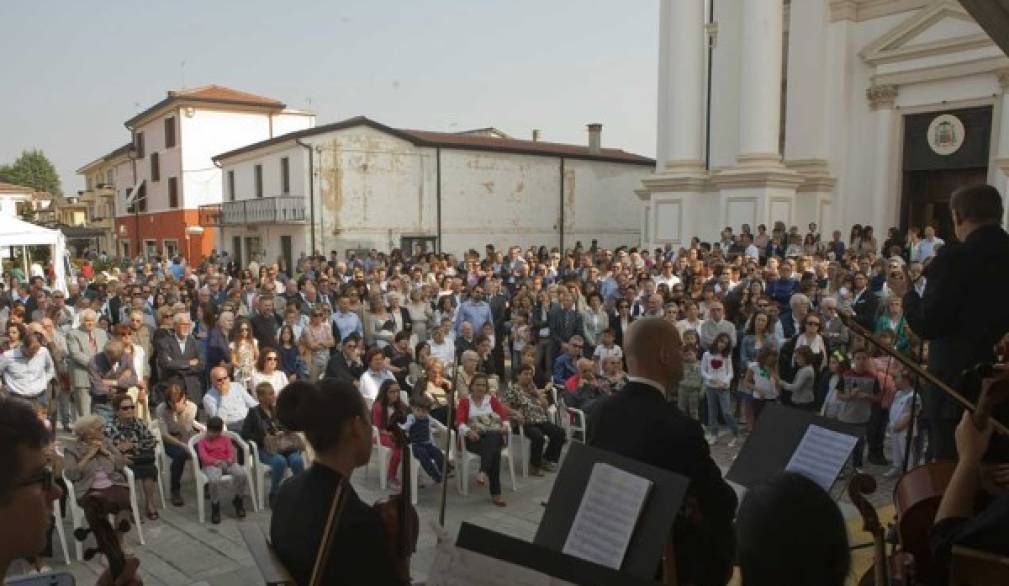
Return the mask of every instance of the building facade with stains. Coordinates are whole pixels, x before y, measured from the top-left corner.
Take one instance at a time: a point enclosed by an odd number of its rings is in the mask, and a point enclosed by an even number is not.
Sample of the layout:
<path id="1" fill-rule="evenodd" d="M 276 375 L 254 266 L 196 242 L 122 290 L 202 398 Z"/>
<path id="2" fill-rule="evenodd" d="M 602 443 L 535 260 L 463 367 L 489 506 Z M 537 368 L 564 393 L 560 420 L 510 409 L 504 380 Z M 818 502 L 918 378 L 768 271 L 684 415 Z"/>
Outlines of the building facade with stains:
<path id="1" fill-rule="evenodd" d="M 210 159 L 216 153 L 315 125 L 313 114 L 289 109 L 280 101 L 217 85 L 210 85 L 178 91 L 169 91 L 164 99 L 135 115 L 124 123 L 131 136 L 128 144 L 81 168 L 78 173 L 85 177 L 88 192 L 99 185 L 114 192 L 114 237 L 116 254 L 129 257 L 175 256 L 182 255 L 197 263 L 212 250 L 216 239 L 213 225 L 202 221 L 198 211 L 200 206 L 221 202 L 221 171 Z"/>
<path id="2" fill-rule="evenodd" d="M 590 125 L 587 144 L 574 145 L 515 139 L 491 128 L 457 134 L 392 128 L 363 117 L 358 117 L 283 135 L 214 156 L 222 171 L 224 201 L 218 206 L 205 206 L 202 216 L 218 218 L 217 246 L 238 255 L 243 264 L 251 260 L 290 263 L 312 250 L 324 253 L 373 248 L 380 250 L 423 248 L 458 253 L 492 244 L 500 249 L 509 245 L 567 247 L 597 239 L 604 246 L 640 244 L 641 202 L 635 192 L 654 167 L 653 159 L 601 146 L 601 125 Z"/>

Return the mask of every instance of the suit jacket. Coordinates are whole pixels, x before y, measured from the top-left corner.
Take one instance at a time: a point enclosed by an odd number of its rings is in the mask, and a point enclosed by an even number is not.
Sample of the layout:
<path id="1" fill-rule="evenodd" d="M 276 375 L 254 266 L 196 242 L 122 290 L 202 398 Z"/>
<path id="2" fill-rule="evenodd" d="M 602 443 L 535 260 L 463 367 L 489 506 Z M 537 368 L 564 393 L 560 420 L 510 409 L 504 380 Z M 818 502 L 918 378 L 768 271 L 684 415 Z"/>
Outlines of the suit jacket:
<path id="1" fill-rule="evenodd" d="M 175 334 L 159 336 L 156 346 L 157 362 L 162 380 L 169 381 L 174 378 L 180 379 L 184 385 L 189 399 L 199 404 L 203 395 L 202 374 L 205 367 L 201 359 L 196 365 L 191 365 L 190 361 L 195 358 L 199 361 L 199 349 L 195 338 L 191 335 L 186 338 L 184 350 L 180 347 Z"/>
<path id="2" fill-rule="evenodd" d="M 351 383 L 358 380 L 365 369 L 363 364 L 348 364 L 343 352 L 338 350 L 330 356 L 325 373 L 324 378 L 328 378 Z"/>
<path id="3" fill-rule="evenodd" d="M 879 303 L 879 298 L 876 293 L 871 291 L 871 287 L 867 287 L 860 297 L 852 302 L 852 309 L 855 313 L 854 320 L 868 330 L 873 331 L 876 319 L 876 315 Z"/>
<path id="4" fill-rule="evenodd" d="M 610 328 L 614 331 L 615 343 L 618 346 L 623 346 L 623 342 L 625 330 L 621 325 L 621 321 L 618 314 L 611 314 L 609 319 L 610 323 Z M 633 318 L 628 321 L 628 325 L 634 321 Z"/>
<path id="5" fill-rule="evenodd" d="M 253 335 L 257 340 L 260 351 L 268 347 L 277 347 L 276 335 L 281 323 L 278 317 L 274 314 L 265 316 L 258 312 L 250 318 Z"/>
<path id="6" fill-rule="evenodd" d="M 599 401 L 589 415 L 587 444 L 689 477 L 690 484 L 684 506 L 688 513 L 679 515 L 673 529 L 679 583 L 691 583 L 700 586 L 726 583 L 731 575 L 735 551 L 733 521 L 737 505 L 736 493 L 724 480 L 719 468 L 712 458 L 700 424 L 679 411 L 675 405 L 666 401 L 657 389 L 639 382 L 629 382 L 621 391 Z"/>
<path id="7" fill-rule="evenodd" d="M 89 367 L 92 360 L 96 354 L 102 352 L 108 340 L 107 332 L 96 327 L 93 331 L 96 344 L 93 350 L 89 340 L 89 335 L 81 329 L 72 329 L 67 336 L 70 374 L 73 387 L 78 388 L 91 388 L 91 381 Z"/>
<path id="8" fill-rule="evenodd" d="M 133 369 L 133 359 L 131 354 L 125 352 L 116 364 L 110 362 L 105 352 L 97 352 L 89 365 L 89 372 L 91 379 L 91 395 L 99 397 L 109 397 L 119 393 L 127 391 L 130 387 L 136 386 L 138 381 L 138 375 Z M 104 380 L 117 380 L 115 385 L 107 385 Z"/>
<path id="9" fill-rule="evenodd" d="M 930 262 L 925 273 L 927 279 L 923 298 L 914 290 L 908 292 L 903 299 L 906 318 L 913 332 L 930 342 L 928 370 L 973 401 L 979 394 L 979 382 L 966 385 L 961 372 L 979 362 L 993 362 L 992 348 L 1009 329 L 1009 305 L 1004 300 L 1009 287 L 1009 273 L 1003 269 L 1009 265 L 1009 235 L 997 225 L 977 228 L 963 243 L 947 243 Z M 923 397 L 924 416 L 945 419 L 959 419 L 961 407 L 936 388 L 926 388 Z"/>
<path id="10" fill-rule="evenodd" d="M 574 335 L 579 335 L 584 337 L 584 327 L 583 316 L 578 310 L 573 307 L 569 310 L 564 310 L 562 306 L 558 306 L 549 313 L 548 320 L 551 336 L 555 344 L 555 349 L 560 348 L 561 344 L 565 343 Z M 565 320 L 565 313 L 570 316 L 568 320 Z"/>

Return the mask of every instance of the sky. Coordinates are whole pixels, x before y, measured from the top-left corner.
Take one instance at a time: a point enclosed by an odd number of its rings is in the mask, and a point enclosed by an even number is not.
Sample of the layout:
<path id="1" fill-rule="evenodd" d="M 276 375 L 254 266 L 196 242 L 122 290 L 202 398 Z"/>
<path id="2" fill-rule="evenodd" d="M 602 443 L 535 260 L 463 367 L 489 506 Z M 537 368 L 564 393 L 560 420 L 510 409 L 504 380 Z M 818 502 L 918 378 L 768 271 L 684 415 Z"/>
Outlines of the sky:
<path id="1" fill-rule="evenodd" d="M 658 0 L 479 0 L 259 1 L 175 0 L 164 2 L 106 0 L 0 1 L 0 15 L 4 30 L 0 41 L 0 163 L 11 163 L 23 149 L 42 148 L 56 165 L 66 194 L 84 188 L 76 169 L 130 140 L 123 121 L 163 98 L 166 91 L 214 83 L 281 100 L 290 107 L 315 111 L 318 125 L 362 114 L 390 126 L 451 132 L 493 126 L 519 138 L 530 138 L 532 129 L 541 129 L 543 141 L 586 143 L 586 123 L 603 123 L 602 145 L 654 157 L 655 144 Z"/>

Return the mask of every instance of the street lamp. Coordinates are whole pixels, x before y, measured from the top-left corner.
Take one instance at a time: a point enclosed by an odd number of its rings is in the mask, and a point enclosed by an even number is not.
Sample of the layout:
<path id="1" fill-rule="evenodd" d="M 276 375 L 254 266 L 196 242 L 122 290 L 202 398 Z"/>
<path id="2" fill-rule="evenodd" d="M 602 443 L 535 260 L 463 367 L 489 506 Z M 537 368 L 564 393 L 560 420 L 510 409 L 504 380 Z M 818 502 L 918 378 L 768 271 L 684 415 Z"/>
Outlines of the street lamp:
<path id="1" fill-rule="evenodd" d="M 203 234 L 205 230 L 202 226 L 195 225 L 185 227 L 185 234 L 187 245 L 187 256 L 191 264 L 193 261 L 193 257 L 191 251 L 191 236 L 198 236 Z"/>

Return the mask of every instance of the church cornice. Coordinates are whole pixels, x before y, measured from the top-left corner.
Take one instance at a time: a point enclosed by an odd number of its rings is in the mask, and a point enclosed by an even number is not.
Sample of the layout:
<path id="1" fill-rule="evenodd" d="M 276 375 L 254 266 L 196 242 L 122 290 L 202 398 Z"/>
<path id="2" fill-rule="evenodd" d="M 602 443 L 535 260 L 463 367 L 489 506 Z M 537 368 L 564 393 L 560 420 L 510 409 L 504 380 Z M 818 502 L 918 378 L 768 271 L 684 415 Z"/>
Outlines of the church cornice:
<path id="1" fill-rule="evenodd" d="M 995 45 L 985 32 L 922 43 L 908 43 L 917 36 L 943 20 L 949 18 L 971 23 L 975 23 L 972 17 L 954 0 L 937 0 L 932 4 L 888 31 L 864 48 L 859 55 L 864 62 L 871 65 L 900 62 L 935 55 L 965 51 Z"/>
<path id="2" fill-rule="evenodd" d="M 859 22 L 899 13 L 918 9 L 928 5 L 931 0 L 830 0 L 831 22 L 844 21 L 850 21 Z"/>

